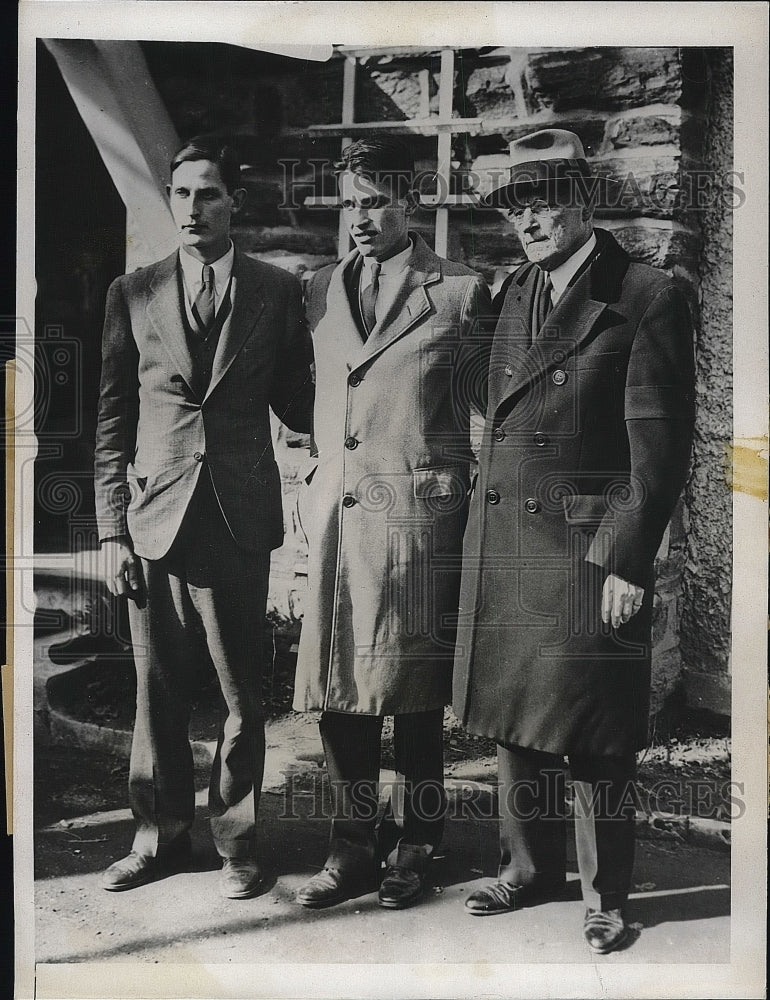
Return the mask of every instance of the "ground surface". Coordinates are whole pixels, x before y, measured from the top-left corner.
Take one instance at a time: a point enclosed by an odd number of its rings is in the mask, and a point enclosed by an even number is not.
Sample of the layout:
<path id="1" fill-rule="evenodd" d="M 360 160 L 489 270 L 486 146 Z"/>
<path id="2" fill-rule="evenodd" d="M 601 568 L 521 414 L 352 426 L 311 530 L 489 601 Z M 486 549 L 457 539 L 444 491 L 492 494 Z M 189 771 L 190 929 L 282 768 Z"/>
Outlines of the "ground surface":
<path id="1" fill-rule="evenodd" d="M 468 807 L 450 812 L 442 854 L 434 869 L 434 884 L 426 900 L 406 912 L 382 911 L 372 894 L 324 911 L 306 911 L 294 902 L 295 891 L 324 861 L 328 835 L 319 770 L 303 773 L 290 801 L 285 787 L 263 795 L 260 826 L 261 858 L 266 877 L 266 893 L 250 901 L 226 901 L 217 896 L 217 859 L 206 820 L 205 792 L 199 792 L 192 870 L 127 893 L 106 893 L 100 886 L 100 871 L 130 848 L 133 826 L 125 805 L 126 763 L 92 751 L 41 745 L 35 761 L 36 847 L 36 949 L 38 962 L 130 961 L 185 962 L 397 962 L 406 960 L 417 962 L 482 961 L 589 963 L 597 960 L 583 944 L 581 932 L 583 909 L 576 874 L 571 876 L 571 898 L 495 918 L 472 918 L 463 913 L 463 899 L 497 869 L 497 822 Z M 599 960 L 603 962 L 726 962 L 729 956 L 730 854 L 700 849 L 673 841 L 641 840 L 628 916 L 634 927 L 627 949 Z M 573 850 L 568 867 L 577 873 Z"/>

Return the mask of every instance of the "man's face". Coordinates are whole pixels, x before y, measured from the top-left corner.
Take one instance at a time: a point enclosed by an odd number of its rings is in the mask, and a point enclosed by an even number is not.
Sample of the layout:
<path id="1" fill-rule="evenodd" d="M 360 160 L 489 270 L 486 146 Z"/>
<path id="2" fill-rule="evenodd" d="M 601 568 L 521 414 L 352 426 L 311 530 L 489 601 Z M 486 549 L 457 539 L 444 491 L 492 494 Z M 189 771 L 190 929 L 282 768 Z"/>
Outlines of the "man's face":
<path id="1" fill-rule="evenodd" d="M 377 183 L 357 173 L 346 171 L 340 175 L 339 183 L 343 215 L 349 231 L 360 254 L 379 260 L 385 260 L 407 247 L 408 241 L 408 216 L 413 208 L 409 197 L 399 198 L 388 182 Z"/>
<path id="2" fill-rule="evenodd" d="M 181 162 L 174 171 L 168 190 L 172 213 L 178 230 L 181 245 L 194 256 L 206 261 L 215 260 L 229 249 L 229 240 L 231 216 L 241 207 L 245 193 L 241 188 L 229 194 L 216 163 L 208 160 L 195 160 Z"/>
<path id="3" fill-rule="evenodd" d="M 550 271 L 563 263 L 586 242 L 592 231 L 591 211 L 581 205 L 562 205 L 543 194 L 535 192 L 519 200 L 518 204 L 507 212 L 529 260 Z"/>

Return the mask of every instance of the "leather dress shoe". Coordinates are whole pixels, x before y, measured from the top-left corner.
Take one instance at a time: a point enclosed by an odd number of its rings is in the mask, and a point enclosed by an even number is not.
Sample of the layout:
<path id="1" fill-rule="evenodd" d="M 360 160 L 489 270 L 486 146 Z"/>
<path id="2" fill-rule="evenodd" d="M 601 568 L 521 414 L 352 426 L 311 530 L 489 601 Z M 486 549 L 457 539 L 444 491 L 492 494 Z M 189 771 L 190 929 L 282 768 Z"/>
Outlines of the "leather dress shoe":
<path id="1" fill-rule="evenodd" d="M 378 900 L 380 906 L 393 909 L 403 909 L 415 902 L 423 896 L 425 888 L 425 876 L 414 870 L 402 866 L 390 865 L 386 870 L 379 889 Z"/>
<path id="2" fill-rule="evenodd" d="M 184 834 L 171 844 L 166 846 L 155 856 L 144 855 L 133 850 L 124 858 L 110 865 L 103 874 L 102 881 L 103 888 L 109 891 L 123 891 L 133 889 L 181 871 L 189 859 L 191 850 L 189 836 Z"/>
<path id="3" fill-rule="evenodd" d="M 262 874 L 255 860 L 250 858 L 235 858 L 229 857 L 224 859 L 219 881 L 219 889 L 222 896 L 232 899 L 250 899 L 259 892 L 262 885 Z"/>
<path id="4" fill-rule="evenodd" d="M 557 898 L 564 893 L 566 882 L 562 880 L 557 882 L 537 883 L 526 885 L 518 885 L 499 880 L 474 892 L 465 899 L 465 908 L 471 915 L 495 915 L 513 911 L 529 905 Z"/>
<path id="5" fill-rule="evenodd" d="M 325 867 L 312 878 L 297 892 L 297 902 L 306 907 L 315 908 L 321 908 L 335 905 L 348 899 L 367 893 L 374 888 L 374 877 L 367 879 L 359 875 L 353 875 L 331 867 Z"/>
<path id="6" fill-rule="evenodd" d="M 628 929 L 620 909 L 612 909 L 605 911 L 588 908 L 585 913 L 584 924 L 584 936 L 590 947 L 597 953 L 604 954 L 614 950 L 626 941 L 628 937 Z"/>

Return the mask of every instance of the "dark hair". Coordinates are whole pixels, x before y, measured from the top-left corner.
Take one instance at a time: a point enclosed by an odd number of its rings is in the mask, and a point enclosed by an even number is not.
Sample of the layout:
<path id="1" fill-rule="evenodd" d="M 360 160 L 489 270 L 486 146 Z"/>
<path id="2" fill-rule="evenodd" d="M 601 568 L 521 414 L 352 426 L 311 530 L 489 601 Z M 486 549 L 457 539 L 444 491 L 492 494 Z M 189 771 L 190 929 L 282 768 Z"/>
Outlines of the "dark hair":
<path id="1" fill-rule="evenodd" d="M 414 158 L 411 146 L 401 138 L 390 136 L 361 138 L 350 144 L 342 151 L 341 158 L 333 165 L 337 174 L 347 171 L 360 174 L 375 182 L 385 181 L 396 186 L 399 178 L 406 179 L 407 189 L 412 187 L 415 171 Z"/>
<path id="2" fill-rule="evenodd" d="M 184 162 L 203 160 L 207 160 L 216 164 L 228 193 L 232 194 L 234 190 L 240 186 L 241 180 L 240 162 L 237 153 L 232 147 L 215 138 L 203 136 L 197 136 L 187 141 L 174 155 L 170 165 L 170 172 L 172 176 L 177 167 Z"/>

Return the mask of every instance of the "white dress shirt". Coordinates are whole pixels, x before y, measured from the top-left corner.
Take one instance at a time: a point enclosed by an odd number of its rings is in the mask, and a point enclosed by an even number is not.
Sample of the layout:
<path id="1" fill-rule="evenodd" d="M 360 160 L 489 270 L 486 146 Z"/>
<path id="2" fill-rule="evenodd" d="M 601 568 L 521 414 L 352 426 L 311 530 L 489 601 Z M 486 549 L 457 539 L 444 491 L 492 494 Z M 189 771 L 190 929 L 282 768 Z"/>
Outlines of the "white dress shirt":
<path id="1" fill-rule="evenodd" d="M 393 303 L 403 280 L 403 274 L 407 270 L 413 250 L 411 240 L 404 250 L 385 260 L 380 262 L 379 287 L 374 308 L 376 321 L 379 322 Z M 359 289 L 359 304 L 364 291 L 372 282 L 372 265 L 374 261 L 364 256 Z"/>
<path id="2" fill-rule="evenodd" d="M 187 318 L 194 330 L 197 326 L 192 311 L 192 306 L 202 286 L 203 263 L 181 247 L 179 256 L 185 290 L 185 299 Z M 215 312 L 218 312 L 230 282 L 234 258 L 234 247 L 232 241 L 228 250 L 225 254 L 209 265 L 214 269 Z"/>

